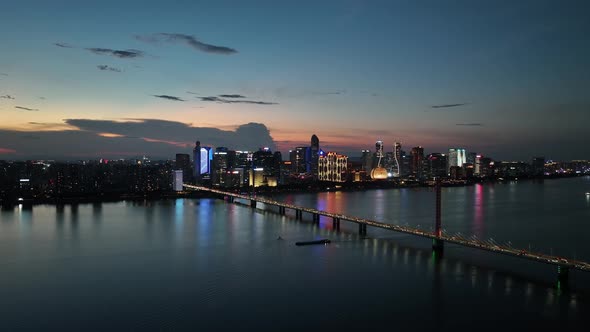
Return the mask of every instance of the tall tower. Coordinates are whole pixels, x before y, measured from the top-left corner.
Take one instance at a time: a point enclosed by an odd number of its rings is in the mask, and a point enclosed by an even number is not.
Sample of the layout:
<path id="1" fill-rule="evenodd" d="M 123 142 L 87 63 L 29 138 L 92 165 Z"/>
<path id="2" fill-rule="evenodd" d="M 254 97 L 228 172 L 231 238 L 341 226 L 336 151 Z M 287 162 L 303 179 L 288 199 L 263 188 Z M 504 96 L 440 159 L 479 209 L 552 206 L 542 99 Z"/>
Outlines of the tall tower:
<path id="1" fill-rule="evenodd" d="M 395 141 L 394 146 L 394 157 L 396 170 L 394 173 L 394 177 L 401 177 L 402 172 L 401 169 L 401 143 Z"/>
<path id="2" fill-rule="evenodd" d="M 423 147 L 419 146 L 412 148 L 411 153 L 411 162 L 410 164 L 411 168 L 411 172 L 417 179 L 422 177 L 422 173 L 424 156 L 424 151 Z"/>
<path id="3" fill-rule="evenodd" d="M 319 139 L 315 134 L 311 136 L 311 144 L 310 148 L 311 154 L 311 172 L 313 179 L 317 179 L 318 178 L 318 174 L 319 144 Z"/>
<path id="4" fill-rule="evenodd" d="M 371 178 L 374 180 L 382 180 L 387 178 L 387 170 L 381 166 L 381 159 L 382 159 L 384 155 L 383 150 L 383 141 L 379 140 L 376 143 L 376 149 L 375 156 L 377 160 L 377 165 L 371 171 Z"/>
<path id="5" fill-rule="evenodd" d="M 201 150 L 200 141 L 196 141 L 195 148 L 194 146 L 193 153 L 193 175 L 195 183 L 198 184 L 200 180 L 200 173 L 201 165 L 200 167 L 201 159 Z"/>

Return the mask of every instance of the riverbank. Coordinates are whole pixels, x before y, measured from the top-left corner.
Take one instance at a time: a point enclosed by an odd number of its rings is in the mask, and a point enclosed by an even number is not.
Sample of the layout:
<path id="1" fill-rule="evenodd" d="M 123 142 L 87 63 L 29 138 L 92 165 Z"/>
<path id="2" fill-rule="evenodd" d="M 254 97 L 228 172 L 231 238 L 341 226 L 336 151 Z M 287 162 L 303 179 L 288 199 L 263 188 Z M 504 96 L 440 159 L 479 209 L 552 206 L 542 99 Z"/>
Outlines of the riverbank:
<path id="1" fill-rule="evenodd" d="M 394 189 L 428 187 L 434 187 L 434 181 L 418 181 L 410 179 L 396 180 L 350 182 L 341 183 L 331 182 L 314 182 L 284 185 L 273 187 L 264 186 L 253 188 L 249 187 L 243 188 L 227 188 L 226 191 L 244 194 L 265 194 L 269 195 L 287 193 L 334 192 L 332 191 L 353 192 L 381 189 Z M 19 197 L 15 196 L 0 198 L 0 205 L 4 206 L 49 204 L 76 204 L 123 201 L 127 200 L 134 201 L 188 198 L 213 198 L 218 196 L 209 192 L 197 191 L 184 191 L 182 192 L 153 192 L 142 194 L 118 193 L 91 193 L 83 195 L 69 195 L 41 197 Z M 516 182 L 525 182 L 534 181 L 539 182 L 576 177 L 590 177 L 590 175 L 576 174 L 560 176 L 532 177 L 484 179 L 458 180 L 445 180 L 440 184 L 444 187 L 453 187 L 470 186 L 476 184 L 490 184 Z"/>

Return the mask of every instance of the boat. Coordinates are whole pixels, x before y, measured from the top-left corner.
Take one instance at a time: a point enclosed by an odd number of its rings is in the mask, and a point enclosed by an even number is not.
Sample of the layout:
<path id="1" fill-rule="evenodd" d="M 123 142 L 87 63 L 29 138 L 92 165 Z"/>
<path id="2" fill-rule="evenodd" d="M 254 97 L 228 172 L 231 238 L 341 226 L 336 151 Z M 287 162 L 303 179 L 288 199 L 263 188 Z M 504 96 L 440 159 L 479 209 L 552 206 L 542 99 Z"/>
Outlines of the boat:
<path id="1" fill-rule="evenodd" d="M 321 240 L 309 241 L 296 242 L 295 245 L 300 246 L 308 245 L 325 244 L 329 244 L 331 241 L 328 239 L 319 239 Z"/>

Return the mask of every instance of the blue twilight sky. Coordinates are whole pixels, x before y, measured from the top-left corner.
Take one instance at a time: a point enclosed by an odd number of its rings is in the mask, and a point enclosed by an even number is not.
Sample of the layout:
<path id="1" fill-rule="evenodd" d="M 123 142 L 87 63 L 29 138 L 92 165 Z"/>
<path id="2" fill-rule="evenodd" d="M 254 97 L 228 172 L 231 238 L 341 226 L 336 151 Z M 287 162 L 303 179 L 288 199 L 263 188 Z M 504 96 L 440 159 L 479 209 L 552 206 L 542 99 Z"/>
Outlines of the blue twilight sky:
<path id="1" fill-rule="evenodd" d="M 534 154 L 556 159 L 590 159 L 588 123 L 590 119 L 590 36 L 589 1 L 265 1 L 12 1 L 3 3 L 0 18 L 0 159 L 102 157 L 148 155 L 171 157 L 177 152 L 188 152 L 197 139 L 214 146 L 224 145 L 236 149 L 253 149 L 264 144 L 285 152 L 298 145 L 308 145 L 311 134 L 318 134 L 323 149 L 356 155 L 361 148 L 372 148 L 376 139 L 384 140 L 388 151 L 399 140 L 406 150 L 421 144 L 427 152 L 443 152 L 450 147 L 460 146 L 495 158 L 528 160 Z"/>

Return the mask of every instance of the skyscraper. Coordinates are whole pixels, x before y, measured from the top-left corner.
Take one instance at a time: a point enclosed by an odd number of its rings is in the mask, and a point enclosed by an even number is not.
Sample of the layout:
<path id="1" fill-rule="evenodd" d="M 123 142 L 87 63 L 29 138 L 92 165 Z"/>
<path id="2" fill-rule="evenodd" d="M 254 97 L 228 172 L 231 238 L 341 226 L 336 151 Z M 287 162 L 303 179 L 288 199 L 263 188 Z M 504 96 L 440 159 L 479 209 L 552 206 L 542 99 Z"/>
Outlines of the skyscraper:
<path id="1" fill-rule="evenodd" d="M 183 181 L 188 182 L 192 175 L 190 156 L 187 154 L 176 154 L 175 165 L 175 170 L 181 170 L 183 174 Z"/>
<path id="2" fill-rule="evenodd" d="M 311 155 L 310 166 L 311 176 L 312 174 L 313 179 L 317 179 L 318 175 L 318 163 L 319 155 L 318 157 L 319 149 L 319 139 L 315 134 L 311 136 L 311 142 L 310 151 Z"/>
<path id="3" fill-rule="evenodd" d="M 372 167 L 372 160 L 370 150 L 361 150 L 361 161 L 362 167 L 366 173 L 366 174 L 370 174 Z"/>
<path id="4" fill-rule="evenodd" d="M 297 147 L 293 150 L 290 151 L 290 159 L 292 167 L 293 174 L 299 174 L 308 173 L 310 164 L 311 151 L 310 147 Z"/>
<path id="5" fill-rule="evenodd" d="M 545 157 L 534 157 L 532 160 L 531 170 L 533 176 L 542 176 L 544 175 Z"/>
<path id="6" fill-rule="evenodd" d="M 418 179 L 418 178 L 422 178 L 423 174 L 424 149 L 420 146 L 419 146 L 412 148 L 412 149 L 410 153 L 411 157 L 410 166 L 410 171 L 413 176 Z"/>
<path id="7" fill-rule="evenodd" d="M 451 148 L 450 150 L 449 148 L 448 158 L 447 171 L 450 175 L 450 171 L 451 167 L 455 166 L 462 167 L 466 162 L 466 152 L 464 148 Z"/>
<path id="8" fill-rule="evenodd" d="M 321 181 L 342 182 L 346 182 L 347 170 L 347 156 L 341 155 L 334 152 L 328 152 L 327 154 L 323 154 L 319 159 L 318 179 Z"/>
<path id="9" fill-rule="evenodd" d="M 395 168 L 394 173 L 394 177 L 400 177 L 402 173 L 401 166 L 401 143 L 395 141 L 394 146 L 394 151 L 393 149 L 394 155 L 394 166 Z"/>
<path id="10" fill-rule="evenodd" d="M 173 172 L 173 190 L 178 192 L 183 190 L 183 171 L 181 170 L 176 170 L 174 171 Z"/>
<path id="11" fill-rule="evenodd" d="M 201 165 L 200 167 L 201 159 L 201 150 L 200 141 L 196 141 L 195 148 L 194 146 L 193 153 L 193 175 L 194 181 L 197 185 L 198 184 L 200 180 L 200 171 Z"/>

